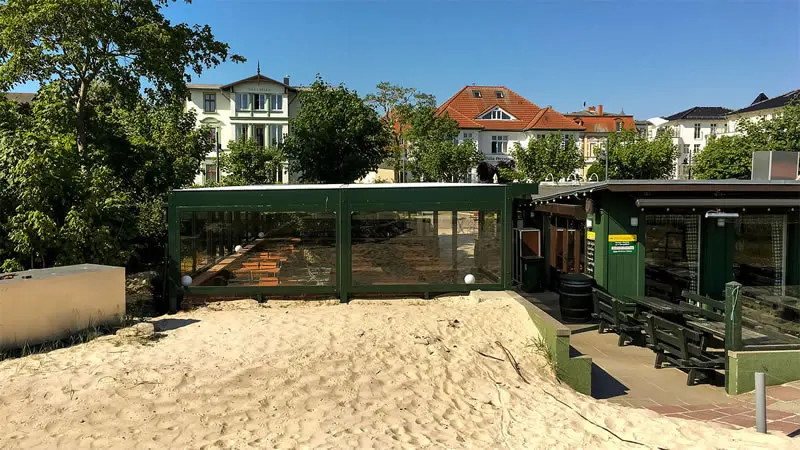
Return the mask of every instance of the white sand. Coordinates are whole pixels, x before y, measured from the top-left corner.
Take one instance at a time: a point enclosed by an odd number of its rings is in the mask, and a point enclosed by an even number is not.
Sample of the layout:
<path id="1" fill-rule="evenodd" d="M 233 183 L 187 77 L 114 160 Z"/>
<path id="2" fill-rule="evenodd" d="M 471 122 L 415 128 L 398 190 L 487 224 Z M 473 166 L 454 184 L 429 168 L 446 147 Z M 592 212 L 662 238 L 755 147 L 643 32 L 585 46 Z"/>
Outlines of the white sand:
<path id="1" fill-rule="evenodd" d="M 642 448 L 622 441 L 547 395 L 551 393 L 594 422 L 605 426 L 623 438 L 654 447 L 788 448 L 793 442 L 789 438 L 723 429 L 711 424 L 665 418 L 647 410 L 631 409 L 596 401 L 557 384 L 545 366 L 544 359 L 528 346 L 535 332 L 522 306 L 507 298 L 478 302 L 468 297 L 429 301 L 312 306 L 235 308 L 235 303 L 164 317 L 161 324 L 197 321 L 165 332 L 165 338 L 146 344 L 105 338 L 84 345 L 0 363 L 0 447 L 15 448 L 89 447 L 118 448 L 378 447 L 565 448 L 595 447 Z M 531 385 L 523 383 L 508 362 L 482 357 L 475 350 L 503 358 L 496 341 L 502 342 L 516 357 Z"/>

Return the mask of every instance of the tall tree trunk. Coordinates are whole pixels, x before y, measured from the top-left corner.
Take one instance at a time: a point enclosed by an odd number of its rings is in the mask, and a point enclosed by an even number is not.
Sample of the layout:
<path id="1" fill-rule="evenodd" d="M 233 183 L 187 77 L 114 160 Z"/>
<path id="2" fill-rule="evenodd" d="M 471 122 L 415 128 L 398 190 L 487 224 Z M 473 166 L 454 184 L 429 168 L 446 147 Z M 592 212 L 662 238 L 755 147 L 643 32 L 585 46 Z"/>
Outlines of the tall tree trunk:
<path id="1" fill-rule="evenodd" d="M 81 81 L 75 109 L 76 111 L 77 148 L 79 155 L 84 155 L 87 144 L 87 101 L 89 85 L 87 81 Z"/>

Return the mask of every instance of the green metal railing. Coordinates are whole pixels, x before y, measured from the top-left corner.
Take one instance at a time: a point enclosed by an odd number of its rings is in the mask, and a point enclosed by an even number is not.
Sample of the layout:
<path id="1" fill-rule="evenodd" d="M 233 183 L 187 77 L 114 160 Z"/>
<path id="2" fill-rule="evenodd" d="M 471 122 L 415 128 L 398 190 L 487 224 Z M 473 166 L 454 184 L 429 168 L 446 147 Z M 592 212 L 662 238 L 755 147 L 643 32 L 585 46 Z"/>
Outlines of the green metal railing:
<path id="1" fill-rule="evenodd" d="M 250 295 L 259 297 L 270 295 L 335 295 L 345 302 L 354 294 L 381 293 L 435 293 L 465 290 L 498 290 L 511 288 L 511 236 L 517 201 L 527 201 L 538 192 L 537 185 L 525 184 L 498 185 L 462 184 L 413 184 L 383 185 L 284 185 L 189 189 L 175 190 L 170 193 L 168 210 L 170 277 L 170 311 L 176 311 L 179 295 Z M 327 285 L 227 286 L 181 286 L 182 266 L 182 220 L 190 220 L 186 233 L 196 235 L 197 216 L 222 218 L 230 223 L 252 220 L 253 215 L 289 213 L 332 215 L 335 228 L 335 259 L 335 282 Z M 388 212 L 399 214 L 413 214 L 432 213 L 434 223 L 439 219 L 439 212 L 452 218 L 451 226 L 455 227 L 459 213 L 477 212 L 479 234 L 488 213 L 496 217 L 499 236 L 499 273 L 497 277 L 483 278 L 468 286 L 464 280 L 448 282 L 392 282 L 388 280 L 372 285 L 353 281 L 353 249 L 361 243 L 357 235 L 354 243 L 354 223 L 357 217 Z M 451 238 L 454 261 L 457 248 L 457 234 L 454 230 Z M 232 239 L 226 244 L 228 253 L 234 243 Z M 201 270 L 194 261 L 192 270 Z"/>

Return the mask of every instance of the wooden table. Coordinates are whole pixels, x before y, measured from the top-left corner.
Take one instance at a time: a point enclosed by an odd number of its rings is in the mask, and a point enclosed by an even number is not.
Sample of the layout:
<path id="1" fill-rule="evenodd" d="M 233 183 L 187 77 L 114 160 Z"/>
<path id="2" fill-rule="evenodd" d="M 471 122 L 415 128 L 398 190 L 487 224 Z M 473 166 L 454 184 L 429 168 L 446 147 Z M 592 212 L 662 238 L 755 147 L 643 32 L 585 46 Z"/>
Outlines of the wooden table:
<path id="1" fill-rule="evenodd" d="M 691 320 L 686 322 L 687 325 L 699 331 L 707 333 L 724 341 L 726 332 L 724 323 L 722 322 L 702 320 Z M 742 327 L 742 341 L 751 340 L 755 340 L 767 338 L 767 336 L 750 329 Z"/>
<path id="2" fill-rule="evenodd" d="M 699 312 L 699 308 L 685 302 L 672 302 L 655 297 L 643 296 L 632 296 L 628 297 L 639 306 L 661 315 L 674 316 L 679 316 L 685 314 L 691 314 Z"/>

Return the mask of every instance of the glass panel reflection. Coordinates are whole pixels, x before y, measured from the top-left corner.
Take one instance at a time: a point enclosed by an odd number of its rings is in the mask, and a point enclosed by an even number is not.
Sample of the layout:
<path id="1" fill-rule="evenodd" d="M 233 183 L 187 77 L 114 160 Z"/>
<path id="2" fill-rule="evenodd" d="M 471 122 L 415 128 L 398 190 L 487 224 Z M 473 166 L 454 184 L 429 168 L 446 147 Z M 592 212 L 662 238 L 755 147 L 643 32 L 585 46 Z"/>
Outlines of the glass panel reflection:
<path id="1" fill-rule="evenodd" d="M 181 214 L 181 273 L 193 276 L 193 286 L 334 286 L 336 277 L 336 230 L 335 215 L 330 213 L 304 213 L 300 212 L 280 213 L 221 211 L 186 213 Z"/>
<path id="2" fill-rule="evenodd" d="M 374 213 L 357 213 L 352 216 L 352 279 L 354 285 L 453 284 L 464 284 L 465 275 L 472 274 L 476 283 L 498 283 L 500 279 L 501 225 L 498 212 L 460 211 L 439 211 L 417 212 L 387 211 Z"/>

